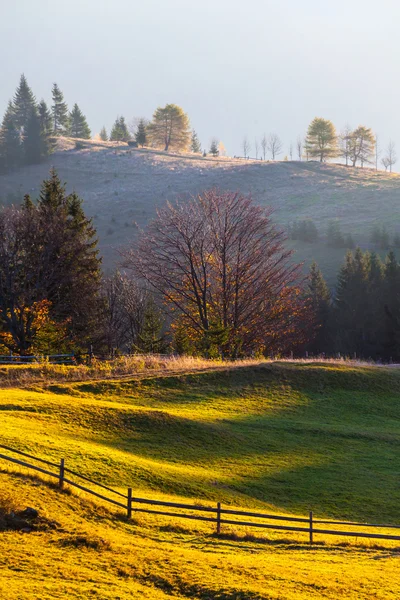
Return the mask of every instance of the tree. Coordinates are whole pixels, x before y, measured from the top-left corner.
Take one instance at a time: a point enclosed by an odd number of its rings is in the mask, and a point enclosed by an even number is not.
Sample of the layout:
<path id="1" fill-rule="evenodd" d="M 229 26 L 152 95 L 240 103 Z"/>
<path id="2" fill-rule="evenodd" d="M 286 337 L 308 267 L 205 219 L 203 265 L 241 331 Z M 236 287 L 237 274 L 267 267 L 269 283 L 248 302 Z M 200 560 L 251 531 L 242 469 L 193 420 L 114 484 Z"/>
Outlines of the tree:
<path id="1" fill-rule="evenodd" d="M 303 140 L 301 136 L 298 136 L 296 143 L 297 156 L 299 161 L 303 160 L 302 159 L 303 149 Z"/>
<path id="2" fill-rule="evenodd" d="M 72 110 L 69 115 L 68 130 L 69 136 L 74 138 L 89 139 L 91 138 L 91 132 L 87 122 L 86 118 L 82 112 L 77 104 L 75 103 Z"/>
<path id="3" fill-rule="evenodd" d="M 370 163 L 374 152 L 375 140 L 372 130 L 363 126 L 359 126 L 358 128 L 351 132 L 349 140 L 349 156 L 354 168 L 359 161 L 362 167 L 366 163 Z"/>
<path id="4" fill-rule="evenodd" d="M 0 131 L 0 167 L 3 172 L 7 172 L 20 166 L 23 162 L 23 147 L 19 130 L 15 122 L 14 108 L 11 102 L 9 103 L 3 119 Z"/>
<path id="5" fill-rule="evenodd" d="M 25 133 L 23 141 L 24 151 L 24 159 L 26 164 L 36 164 L 40 163 L 43 157 L 42 154 L 42 139 L 41 124 L 37 108 L 33 107 L 29 118 L 25 126 Z"/>
<path id="6" fill-rule="evenodd" d="M 319 354 L 328 352 L 331 347 L 330 332 L 330 326 L 331 296 L 328 287 L 318 266 L 315 261 L 311 264 L 310 273 L 307 286 L 307 295 L 310 301 L 313 312 L 315 336 L 311 343 L 308 347 L 311 352 Z"/>
<path id="7" fill-rule="evenodd" d="M 378 161 L 381 153 L 380 144 L 380 139 L 378 135 L 379 134 L 375 134 L 375 168 L 377 172 L 378 170 Z"/>
<path id="8" fill-rule="evenodd" d="M 348 124 L 340 134 L 338 138 L 339 151 L 339 155 L 344 159 L 347 167 L 349 162 L 350 156 L 350 143 L 352 131 Z"/>
<path id="9" fill-rule="evenodd" d="M 137 144 L 143 147 L 146 145 L 147 141 L 147 131 L 148 123 L 145 118 L 140 118 L 138 122 L 138 123 L 135 135 L 135 140 Z"/>
<path id="10" fill-rule="evenodd" d="M 20 81 L 13 99 L 14 122 L 16 127 L 24 134 L 25 129 L 30 118 L 33 109 L 36 108 L 36 100 L 31 89 L 28 84 L 25 75 L 21 74 Z"/>
<path id="11" fill-rule="evenodd" d="M 103 126 L 99 134 L 100 140 L 104 141 L 108 141 L 108 136 L 107 131 L 105 127 L 106 126 Z"/>
<path id="12" fill-rule="evenodd" d="M 258 155 L 260 147 L 260 146 L 259 142 L 257 138 L 255 138 L 254 143 L 255 154 L 255 158 L 258 159 Z"/>
<path id="13" fill-rule="evenodd" d="M 308 153 L 311 158 L 319 158 L 320 162 L 323 162 L 338 155 L 337 138 L 335 128 L 332 122 L 322 118 L 316 117 L 310 124 L 307 132 L 306 143 L 306 148 Z"/>
<path id="14" fill-rule="evenodd" d="M 389 167 L 390 172 L 392 172 L 392 167 L 397 161 L 397 156 L 395 146 L 395 144 L 391 139 L 387 147 L 385 156 L 382 160 L 382 164 L 384 165 L 386 171 Z"/>
<path id="15" fill-rule="evenodd" d="M 283 248 L 284 234 L 271 223 L 271 210 L 253 204 L 251 197 L 245 197 L 237 193 L 209 190 L 187 200 L 163 207 L 130 250 L 124 253 L 126 267 L 160 293 L 176 318 L 199 348 L 209 349 L 214 344 L 220 345 L 220 351 L 235 356 L 261 350 L 281 350 L 304 332 L 299 327 L 299 319 L 304 316 L 304 302 L 296 283 L 300 268 L 291 261 L 292 252 Z"/>
<path id="16" fill-rule="evenodd" d="M 25 354 L 30 352 L 37 334 L 37 325 L 45 313 L 54 323 L 58 323 L 70 340 L 80 347 L 87 342 L 97 321 L 97 302 L 100 277 L 100 262 L 94 228 L 82 211 L 82 202 L 75 194 L 67 195 L 54 170 L 48 179 L 43 182 L 40 195 L 36 206 L 27 195 L 21 207 L 4 209 L 0 212 L 0 323 L 1 341 L 12 351 Z"/>
<path id="17" fill-rule="evenodd" d="M 266 154 L 268 146 L 268 142 L 266 134 L 264 133 L 261 139 L 261 145 L 263 157 L 264 162 L 266 159 Z"/>
<path id="18" fill-rule="evenodd" d="M 267 147 L 271 154 L 272 158 L 272 160 L 275 160 L 278 155 L 282 152 L 282 148 L 283 146 L 281 141 L 279 137 L 276 133 L 271 133 L 268 137 L 267 143 Z"/>
<path id="19" fill-rule="evenodd" d="M 342 248 L 346 247 L 346 243 L 343 235 L 340 228 L 339 222 L 336 220 L 332 220 L 328 222 L 327 235 L 327 242 L 328 246 L 335 248 Z"/>
<path id="20" fill-rule="evenodd" d="M 115 121 L 110 134 L 110 141 L 122 141 L 126 142 L 131 139 L 125 119 L 122 115 L 121 117 L 117 117 L 116 121 Z"/>
<path id="21" fill-rule="evenodd" d="M 68 128 L 68 108 L 64 98 L 63 94 L 56 83 L 54 83 L 52 89 L 52 98 L 53 102 L 51 110 L 53 119 L 53 132 L 55 136 L 60 136 L 65 134 Z"/>
<path id="22" fill-rule="evenodd" d="M 250 151 L 250 144 L 246 135 L 243 139 L 242 144 L 243 156 L 244 158 L 248 158 L 248 155 Z"/>
<path id="23" fill-rule="evenodd" d="M 218 145 L 219 147 L 219 142 L 217 138 L 212 138 L 211 142 L 210 147 L 209 153 L 213 156 L 215 157 L 219 155 L 219 150 Z"/>
<path id="24" fill-rule="evenodd" d="M 201 144 L 199 140 L 198 136 L 195 130 L 193 128 L 192 132 L 191 143 L 191 151 L 194 153 L 201 153 L 202 151 Z"/>
<path id="25" fill-rule="evenodd" d="M 51 139 L 52 133 L 52 118 L 51 113 L 48 108 L 44 100 L 42 99 L 38 106 L 38 110 L 40 125 L 40 134 L 41 138 L 40 145 L 40 152 L 41 160 L 43 160 L 50 155 L 53 150 L 53 144 Z"/>
<path id="26" fill-rule="evenodd" d="M 154 113 L 152 120 L 148 127 L 148 132 L 152 145 L 156 147 L 163 147 L 165 152 L 169 150 L 184 151 L 190 147 L 191 135 L 190 124 L 188 116 L 181 107 L 174 104 L 168 104 L 164 107 L 158 107 Z"/>

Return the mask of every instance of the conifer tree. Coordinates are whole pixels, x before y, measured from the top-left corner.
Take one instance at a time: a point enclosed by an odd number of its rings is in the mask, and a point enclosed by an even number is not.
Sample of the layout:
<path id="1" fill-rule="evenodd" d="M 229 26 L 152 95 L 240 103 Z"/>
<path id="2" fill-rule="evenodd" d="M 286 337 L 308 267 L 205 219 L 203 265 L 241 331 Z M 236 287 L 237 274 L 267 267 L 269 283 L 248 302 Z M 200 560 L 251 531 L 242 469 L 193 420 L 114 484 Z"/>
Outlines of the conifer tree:
<path id="1" fill-rule="evenodd" d="M 17 128 L 23 133 L 31 116 L 32 109 L 36 107 L 36 100 L 31 89 L 28 84 L 25 75 L 21 74 L 20 81 L 13 99 L 14 121 Z"/>
<path id="2" fill-rule="evenodd" d="M 337 137 L 335 128 L 332 122 L 326 119 L 316 117 L 309 126 L 306 139 L 306 150 L 308 155 L 313 158 L 317 158 L 322 162 L 334 157 L 338 156 Z"/>
<path id="3" fill-rule="evenodd" d="M 199 155 L 202 151 L 201 144 L 197 134 L 195 130 L 193 128 L 192 132 L 191 143 L 191 151 L 194 153 L 199 153 Z"/>
<path id="4" fill-rule="evenodd" d="M 77 104 L 75 103 L 71 112 L 69 116 L 69 121 L 68 132 L 71 137 L 75 138 L 90 139 L 91 136 L 91 132 L 85 117 Z"/>
<path id="5" fill-rule="evenodd" d="M 219 155 L 218 142 L 219 141 L 215 138 L 213 138 L 211 142 L 209 153 L 213 156 L 215 157 Z"/>
<path id="6" fill-rule="evenodd" d="M 384 268 L 384 327 L 383 342 L 384 352 L 387 359 L 399 360 L 400 356 L 400 266 L 392 250 L 387 256 Z"/>
<path id="7" fill-rule="evenodd" d="M 181 107 L 174 104 L 168 104 L 164 107 L 158 107 L 154 113 L 152 120 L 148 127 L 148 134 L 153 146 L 163 148 L 167 153 L 169 150 L 186 151 L 190 146 L 190 124 L 188 116 Z"/>
<path id="8" fill-rule="evenodd" d="M 123 141 L 128 142 L 131 138 L 125 120 L 123 116 L 117 118 L 115 122 L 111 131 L 110 137 L 110 141 Z"/>
<path id="9" fill-rule="evenodd" d="M 314 321 L 316 330 L 314 339 L 309 347 L 311 352 L 319 354 L 322 353 L 329 353 L 331 346 L 329 327 L 330 311 L 330 305 L 331 299 L 329 289 L 323 276 L 315 261 L 311 264 L 307 295 L 310 300 L 314 315 Z"/>
<path id="10" fill-rule="evenodd" d="M 29 118 L 25 127 L 25 133 L 23 141 L 24 151 L 24 158 L 25 164 L 37 164 L 41 162 L 42 158 L 41 152 L 42 148 L 42 140 L 40 119 L 37 108 L 33 107 Z"/>
<path id="11" fill-rule="evenodd" d="M 103 126 L 99 134 L 100 140 L 104 141 L 108 141 L 108 135 L 105 126 Z"/>
<path id="12" fill-rule="evenodd" d="M 138 123 L 137 128 L 137 130 L 135 134 L 135 140 L 137 144 L 143 147 L 146 145 L 147 141 L 147 123 L 145 119 L 141 118 Z"/>
<path id="13" fill-rule="evenodd" d="M 53 102 L 52 106 L 53 128 L 53 135 L 60 136 L 65 134 L 68 127 L 68 108 L 64 98 L 63 94 L 55 82 L 52 89 L 52 98 Z"/>
<path id="14" fill-rule="evenodd" d="M 52 132 L 52 117 L 51 113 L 48 108 L 46 102 L 42 99 L 38 106 L 38 110 L 40 123 L 41 139 L 41 143 L 40 154 L 42 159 L 44 159 L 52 153 L 53 149 L 53 145 L 51 140 Z"/>
<path id="15" fill-rule="evenodd" d="M 7 172 L 20 166 L 23 162 L 23 147 L 19 129 L 15 122 L 14 108 L 10 100 L 4 116 L 0 132 L 0 162 L 3 172 Z"/>

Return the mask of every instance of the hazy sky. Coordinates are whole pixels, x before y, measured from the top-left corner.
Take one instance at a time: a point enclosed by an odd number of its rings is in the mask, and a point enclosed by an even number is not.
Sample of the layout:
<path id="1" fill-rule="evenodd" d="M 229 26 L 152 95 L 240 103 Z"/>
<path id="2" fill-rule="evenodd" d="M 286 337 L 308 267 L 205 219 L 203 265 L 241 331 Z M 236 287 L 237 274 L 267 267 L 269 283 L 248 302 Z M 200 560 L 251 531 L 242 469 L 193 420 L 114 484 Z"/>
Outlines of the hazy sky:
<path id="1" fill-rule="evenodd" d="M 128 122 L 135 116 L 150 117 L 157 106 L 169 103 L 180 104 L 188 114 L 203 144 L 208 147 L 212 135 L 222 140 L 230 154 L 239 154 L 242 139 L 246 134 L 251 142 L 265 132 L 275 131 L 283 138 L 285 151 L 316 115 L 331 119 L 339 130 L 347 123 L 354 127 L 363 123 L 378 132 L 385 146 L 391 137 L 400 144 L 400 38 L 399 34 L 400 8 L 399 0 L 224 0 L 0 0 L 0 60 L 1 70 L 0 109 L 2 113 L 18 82 L 20 74 L 24 72 L 37 97 L 50 101 L 52 82 L 57 81 L 69 104 L 77 102 L 86 115 L 93 134 L 98 132 L 103 124 L 109 129 L 117 115 L 124 115 Z"/>

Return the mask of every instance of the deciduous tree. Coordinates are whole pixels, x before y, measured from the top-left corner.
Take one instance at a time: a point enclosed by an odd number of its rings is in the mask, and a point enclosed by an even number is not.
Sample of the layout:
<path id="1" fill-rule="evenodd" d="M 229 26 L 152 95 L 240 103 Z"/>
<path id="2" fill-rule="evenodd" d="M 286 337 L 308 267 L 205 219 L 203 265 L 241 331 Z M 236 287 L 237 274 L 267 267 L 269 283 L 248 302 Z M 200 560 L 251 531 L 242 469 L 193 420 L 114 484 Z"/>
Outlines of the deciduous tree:
<path id="1" fill-rule="evenodd" d="M 158 147 L 163 147 L 164 151 L 172 150 L 181 151 L 189 150 L 191 139 L 191 134 L 189 116 L 184 112 L 182 108 L 174 104 L 168 104 L 164 107 L 158 107 L 154 113 L 152 120 L 148 127 L 148 134 L 153 146 Z"/>
<path id="2" fill-rule="evenodd" d="M 332 122 L 326 119 L 316 117 L 310 124 L 307 132 L 306 143 L 306 147 L 308 154 L 311 158 L 317 158 L 322 162 L 330 158 L 334 158 L 338 155 L 337 138 L 335 128 Z"/>

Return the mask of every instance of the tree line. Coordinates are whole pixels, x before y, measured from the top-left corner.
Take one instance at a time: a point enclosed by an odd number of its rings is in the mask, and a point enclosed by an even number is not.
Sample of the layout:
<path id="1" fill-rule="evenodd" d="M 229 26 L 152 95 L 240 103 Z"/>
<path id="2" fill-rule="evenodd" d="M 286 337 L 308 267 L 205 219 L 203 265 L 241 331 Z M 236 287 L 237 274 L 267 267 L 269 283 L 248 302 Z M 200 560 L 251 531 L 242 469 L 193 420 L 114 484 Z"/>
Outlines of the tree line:
<path id="1" fill-rule="evenodd" d="M 69 111 L 62 92 L 55 82 L 52 88 L 52 104 L 49 108 L 44 100 L 37 101 L 24 75 L 21 75 L 20 81 L 13 98 L 9 102 L 0 127 L 0 173 L 6 173 L 24 165 L 35 164 L 42 162 L 51 154 L 54 148 L 54 138 L 63 135 L 78 138 L 91 138 L 91 133 L 85 117 L 77 104 Z"/>
<path id="2" fill-rule="evenodd" d="M 400 266 L 391 250 L 383 262 L 377 254 L 356 249 L 347 253 L 334 290 L 330 291 L 317 265 L 313 264 L 307 278 L 285 244 L 285 233 L 273 223 L 270 209 L 257 206 L 249 196 L 212 189 L 161 207 L 156 217 L 130 245 L 120 251 L 120 265 L 114 273 L 103 275 L 97 244 L 97 234 L 92 222 L 84 213 L 81 199 L 75 193 L 69 194 L 54 170 L 42 185 L 39 198 L 34 202 L 27 194 L 20 205 L 0 209 L 0 353 L 43 354 L 72 351 L 78 354 L 92 346 L 96 352 L 107 354 L 122 352 L 168 352 L 226 358 L 313 353 L 327 355 L 340 354 L 385 360 L 400 360 Z"/>

